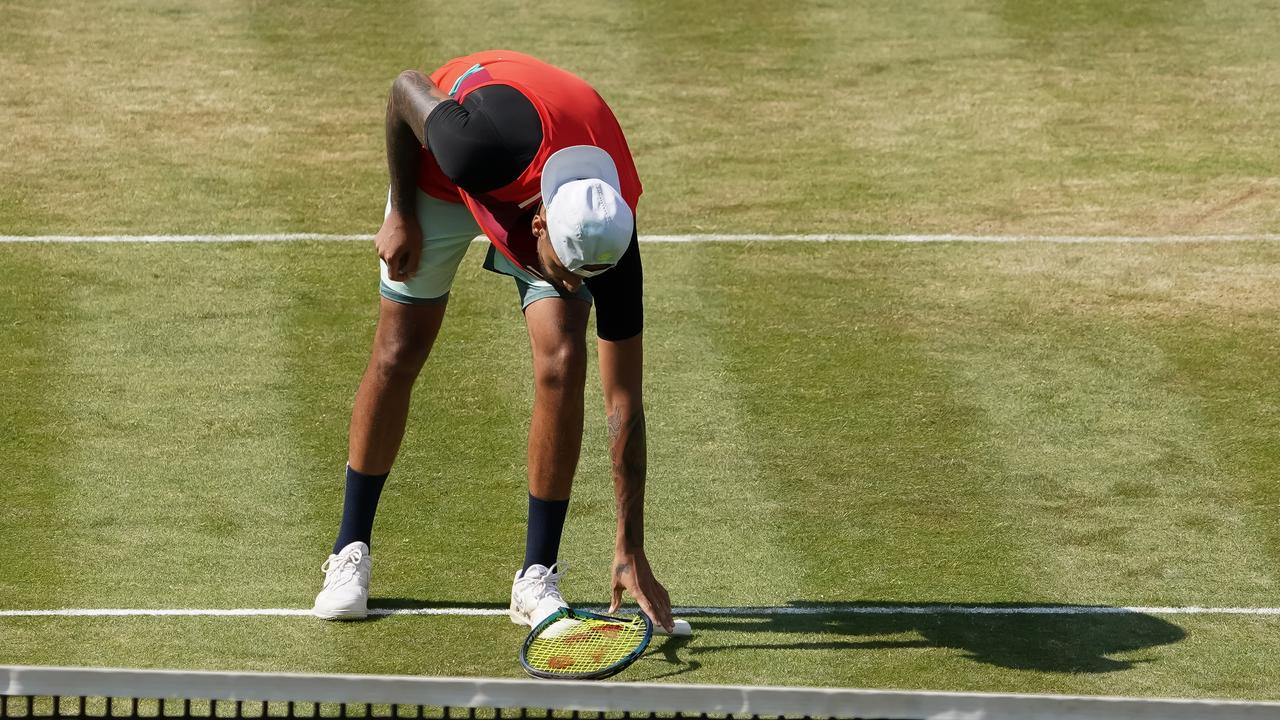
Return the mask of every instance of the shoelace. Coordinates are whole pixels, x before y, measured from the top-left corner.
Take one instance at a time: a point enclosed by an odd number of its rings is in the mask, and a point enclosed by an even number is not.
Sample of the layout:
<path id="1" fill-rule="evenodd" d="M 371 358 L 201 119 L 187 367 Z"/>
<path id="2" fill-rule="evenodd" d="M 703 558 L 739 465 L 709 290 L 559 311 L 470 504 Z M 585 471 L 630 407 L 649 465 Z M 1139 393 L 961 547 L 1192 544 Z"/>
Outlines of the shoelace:
<path id="1" fill-rule="evenodd" d="M 563 576 L 564 572 L 555 572 L 559 566 L 558 563 L 548 568 L 547 573 L 543 575 L 530 578 L 531 582 L 538 586 L 539 594 L 542 598 L 551 597 L 559 602 L 564 603 L 558 587 L 558 583 Z"/>
<path id="2" fill-rule="evenodd" d="M 343 555 L 331 556 L 321 565 L 321 570 L 326 573 L 326 586 L 344 584 L 356 577 L 359 564 L 363 558 L 363 553 L 358 549 Z M 338 564 L 334 565 L 335 559 Z M 332 570 L 333 575 L 329 576 Z"/>

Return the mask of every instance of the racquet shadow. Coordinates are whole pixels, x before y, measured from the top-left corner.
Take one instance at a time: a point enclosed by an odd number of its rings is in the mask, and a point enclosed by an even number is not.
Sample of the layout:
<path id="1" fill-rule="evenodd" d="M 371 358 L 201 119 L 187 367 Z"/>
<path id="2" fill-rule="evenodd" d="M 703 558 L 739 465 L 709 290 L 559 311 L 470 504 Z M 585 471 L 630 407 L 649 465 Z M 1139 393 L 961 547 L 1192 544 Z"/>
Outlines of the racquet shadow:
<path id="1" fill-rule="evenodd" d="M 694 640 L 693 636 L 654 638 L 649 649 L 644 655 L 644 659 L 655 660 L 660 660 L 673 667 L 671 670 L 654 675 L 646 677 L 644 681 L 653 682 L 696 671 L 702 667 L 702 663 L 697 660 L 680 657 L 680 651 L 687 649 Z"/>
<path id="2" fill-rule="evenodd" d="M 959 612 L 906 612 L 906 608 L 919 608 L 917 603 L 866 602 L 837 604 L 794 601 L 787 606 L 801 612 L 751 617 L 727 608 L 722 616 L 713 611 L 688 616 L 695 630 L 693 641 L 670 649 L 659 648 L 670 662 L 691 665 L 701 656 L 745 650 L 835 650 L 868 651 L 891 649 L 954 649 L 975 662 L 1011 669 L 1069 673 L 1106 673 L 1126 670 L 1151 658 L 1121 659 L 1112 656 L 1180 642 L 1187 635 L 1181 627 L 1152 615 L 1121 609 L 1065 605 L 1033 606 L 1052 608 L 1055 613 L 1007 614 L 964 612 L 965 608 L 1027 609 L 1032 605 L 1004 603 L 982 605 L 948 604 Z M 754 635 L 760 639 L 717 643 L 715 633 Z M 894 608 L 903 608 L 905 612 L 890 612 Z"/>

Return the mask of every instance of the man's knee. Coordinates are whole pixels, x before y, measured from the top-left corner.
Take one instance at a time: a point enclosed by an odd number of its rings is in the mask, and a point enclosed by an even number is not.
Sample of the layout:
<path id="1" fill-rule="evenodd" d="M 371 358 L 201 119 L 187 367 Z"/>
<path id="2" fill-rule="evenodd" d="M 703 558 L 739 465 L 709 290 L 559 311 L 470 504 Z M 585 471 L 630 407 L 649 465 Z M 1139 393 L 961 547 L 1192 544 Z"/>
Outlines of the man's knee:
<path id="1" fill-rule="evenodd" d="M 586 366 L 587 362 L 585 338 L 566 338 L 552 347 L 541 349 L 535 354 L 534 363 L 535 381 L 539 392 L 574 392 L 581 393 L 585 385 Z"/>
<path id="2" fill-rule="evenodd" d="M 389 380 L 411 381 L 416 378 L 427 358 L 430 348 L 430 343 L 421 338 L 380 336 L 374 347 L 370 365 L 379 376 Z"/>
<path id="3" fill-rule="evenodd" d="M 370 372 L 383 379 L 397 381 L 413 381 L 425 362 L 438 333 L 444 314 L 446 304 L 405 305 L 397 303 L 384 297 L 381 301 L 380 312 L 369 366 Z"/>

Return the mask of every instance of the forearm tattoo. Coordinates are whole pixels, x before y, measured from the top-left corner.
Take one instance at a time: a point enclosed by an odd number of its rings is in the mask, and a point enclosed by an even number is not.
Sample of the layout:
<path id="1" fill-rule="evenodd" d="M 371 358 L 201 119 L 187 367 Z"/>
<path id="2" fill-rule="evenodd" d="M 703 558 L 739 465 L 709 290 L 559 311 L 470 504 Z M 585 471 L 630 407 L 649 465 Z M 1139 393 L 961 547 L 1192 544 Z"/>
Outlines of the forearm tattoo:
<path id="1" fill-rule="evenodd" d="M 646 435 L 645 413 L 641 410 L 627 417 L 616 411 L 610 412 L 607 418 L 609 437 L 609 443 L 615 471 L 629 478 L 633 477 L 643 480 L 645 475 L 647 462 L 646 451 L 647 440 Z"/>
<path id="2" fill-rule="evenodd" d="M 610 452 L 615 482 L 615 493 L 618 506 L 619 538 L 636 545 L 643 545 L 643 509 L 647 462 L 647 445 L 645 416 L 642 409 L 628 415 L 616 410 L 611 410 L 607 416 Z"/>
<path id="3" fill-rule="evenodd" d="M 425 123 L 428 115 L 446 96 L 421 72 L 405 71 L 398 76 L 392 87 L 387 106 L 386 121 L 386 145 L 392 204 L 394 208 L 403 212 L 413 212 L 415 205 L 416 178 L 420 150 L 425 144 Z"/>

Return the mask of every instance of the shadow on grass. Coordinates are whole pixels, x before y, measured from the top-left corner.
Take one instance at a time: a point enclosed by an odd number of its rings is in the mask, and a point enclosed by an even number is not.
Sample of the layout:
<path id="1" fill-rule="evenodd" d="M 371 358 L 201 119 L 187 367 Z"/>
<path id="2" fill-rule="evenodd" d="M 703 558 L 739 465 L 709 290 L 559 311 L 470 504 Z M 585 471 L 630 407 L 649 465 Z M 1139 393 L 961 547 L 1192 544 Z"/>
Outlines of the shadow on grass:
<path id="1" fill-rule="evenodd" d="M 509 603 L 462 601 L 428 600 L 417 598 L 383 597 L 371 597 L 369 603 L 370 614 L 365 622 L 378 622 L 396 616 L 385 614 L 374 614 L 380 611 L 397 610 L 414 610 L 437 609 L 444 610 L 477 609 L 486 612 L 480 617 L 493 616 L 505 618 L 505 613 L 497 615 L 492 611 L 507 611 Z"/>
<path id="2" fill-rule="evenodd" d="M 369 607 L 371 611 L 440 609 L 474 609 L 486 611 L 504 611 L 508 609 L 508 603 L 493 602 L 429 601 L 423 599 L 376 597 L 370 599 Z M 701 667 L 701 663 L 695 660 L 685 660 L 679 657 L 679 652 L 687 648 L 694 638 L 690 637 L 668 637 L 654 636 L 646 656 L 658 656 L 675 669 L 647 679 L 653 681 L 695 671 Z M 363 622 L 375 622 L 396 616 L 385 614 L 372 614 Z M 516 628 L 512 632 L 524 632 L 524 630 Z M 486 612 L 484 617 L 496 617 Z M 497 615 L 498 618 L 505 620 L 505 615 Z"/>
<path id="3" fill-rule="evenodd" d="M 1011 669 L 1071 673 L 1102 673 L 1126 670 L 1151 658 L 1118 659 L 1111 656 L 1180 642 L 1187 635 L 1181 627 L 1153 615 L 1112 607 L 1068 605 L 1035 605 L 1011 603 L 938 605 L 882 602 L 830 603 L 794 601 L 772 613 L 766 608 L 700 608 L 683 616 L 693 624 L 693 638 L 656 638 L 647 656 L 664 660 L 674 668 L 652 680 L 696 671 L 702 664 L 695 658 L 716 653 L 746 650 L 848 650 L 955 649 L 973 661 Z M 373 598 L 370 609 L 474 608 L 489 611 L 506 610 L 506 602 L 433 601 L 406 598 Z M 745 641 L 715 644 L 726 633 L 749 636 Z M 390 615 L 371 615 L 368 621 L 381 621 Z"/>
<path id="4" fill-rule="evenodd" d="M 506 611 L 509 603 L 490 602 L 426 600 L 418 598 L 375 597 L 370 599 L 370 611 L 441 609 L 474 609 L 486 611 L 485 617 L 496 617 L 505 621 L 505 615 L 491 615 L 490 611 Z M 653 681 L 695 671 L 702 666 L 699 661 L 682 659 L 679 655 L 680 651 L 685 650 L 695 638 L 689 637 L 663 637 L 655 635 L 645 657 L 659 657 L 674 668 L 669 671 L 647 679 Z M 363 622 L 376 622 L 398 616 L 386 614 L 372 614 Z M 525 632 L 521 628 L 513 628 L 513 633 Z M 634 610 L 633 605 L 629 610 Z"/>
<path id="5" fill-rule="evenodd" d="M 702 667 L 702 663 L 696 660 L 685 660 L 680 657 L 680 651 L 686 649 L 694 641 L 694 637 L 684 636 L 682 637 L 671 637 L 659 640 L 655 639 L 646 655 L 648 657 L 658 656 L 669 665 L 673 666 L 672 670 L 646 678 L 646 681 L 653 682 L 696 671 Z"/>
<path id="6" fill-rule="evenodd" d="M 922 613 L 918 604 L 872 602 L 839 604 L 792 601 L 786 611 L 763 616 L 746 616 L 729 608 L 717 615 L 714 608 L 691 618 L 695 630 L 768 635 L 767 641 L 716 645 L 691 644 L 687 653 L 692 656 L 744 649 L 771 650 L 802 650 L 957 649 L 973 661 L 1012 669 L 1048 672 L 1101 673 L 1126 670 L 1151 658 L 1118 660 L 1109 656 L 1180 642 L 1187 634 L 1179 626 L 1150 615 L 1118 608 L 1064 605 L 1032 606 L 1023 604 L 955 605 Z"/>

